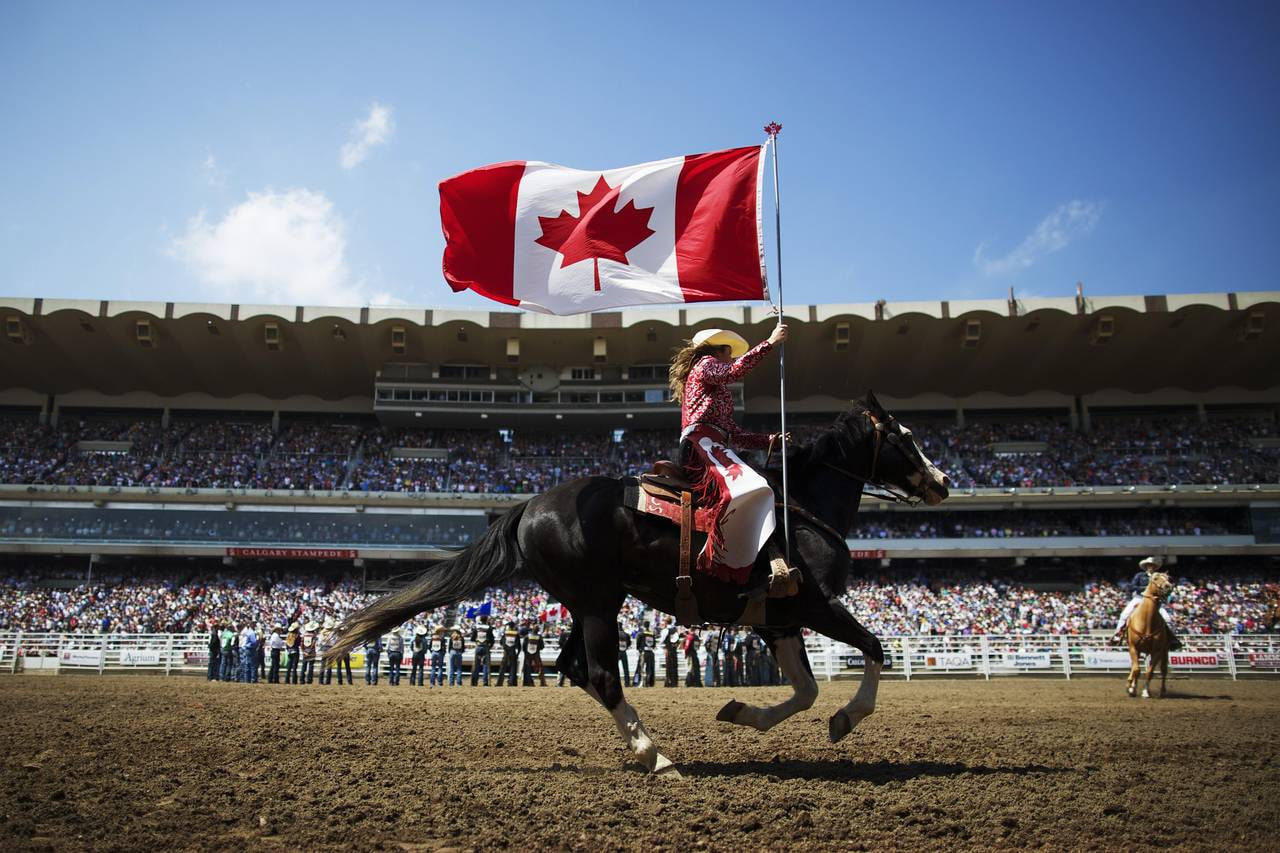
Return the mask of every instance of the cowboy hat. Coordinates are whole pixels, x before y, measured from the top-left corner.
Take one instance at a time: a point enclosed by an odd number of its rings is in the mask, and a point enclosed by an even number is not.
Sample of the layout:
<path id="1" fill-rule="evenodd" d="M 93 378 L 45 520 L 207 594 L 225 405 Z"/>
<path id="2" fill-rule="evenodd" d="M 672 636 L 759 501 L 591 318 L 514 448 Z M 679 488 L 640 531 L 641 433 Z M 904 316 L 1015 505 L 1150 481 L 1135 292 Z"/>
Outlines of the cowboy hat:
<path id="1" fill-rule="evenodd" d="M 442 633 L 445 631 L 445 627 L 442 625 L 438 625 L 434 628 L 435 633 Z"/>
<path id="2" fill-rule="evenodd" d="M 310 632 L 314 632 L 319 629 L 320 625 L 314 619 L 306 624 L 305 630 Z"/>
<path id="3" fill-rule="evenodd" d="M 295 631 L 299 630 L 299 623 L 295 621 L 291 623 L 288 629 L 290 631 Z"/>
<path id="4" fill-rule="evenodd" d="M 414 635 L 424 635 L 428 633 L 428 629 L 422 625 L 417 625 L 414 629 Z"/>
<path id="5" fill-rule="evenodd" d="M 1164 562 L 1162 558 L 1155 556 L 1149 556 L 1140 561 L 1139 568 L 1149 570 L 1157 570 L 1162 567 Z"/>
<path id="6" fill-rule="evenodd" d="M 327 629 L 332 629 L 335 625 L 334 619 L 330 616 L 325 616 L 323 625 Z"/>
<path id="7" fill-rule="evenodd" d="M 730 346 L 732 358 L 738 358 L 745 354 L 750 348 L 748 342 L 740 335 L 734 331 L 713 328 L 700 331 L 695 334 L 691 340 L 691 344 L 696 348 L 704 345 L 719 346 Z"/>

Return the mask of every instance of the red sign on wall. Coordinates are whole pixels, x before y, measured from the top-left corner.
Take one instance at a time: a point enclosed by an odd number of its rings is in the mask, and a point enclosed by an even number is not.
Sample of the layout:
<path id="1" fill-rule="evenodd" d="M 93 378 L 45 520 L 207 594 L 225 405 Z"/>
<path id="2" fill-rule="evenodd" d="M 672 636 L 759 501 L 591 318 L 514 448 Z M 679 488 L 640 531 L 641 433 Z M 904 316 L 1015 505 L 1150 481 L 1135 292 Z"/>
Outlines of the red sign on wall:
<path id="1" fill-rule="evenodd" d="M 264 559 L 354 559 L 358 557 L 358 551 L 353 549 L 300 548 L 250 547 L 228 547 L 226 551 L 227 556 Z"/>
<path id="2" fill-rule="evenodd" d="M 852 559 L 881 559 L 885 557 L 886 553 L 885 549 L 862 549 L 854 550 L 850 549 L 850 555 Z"/>

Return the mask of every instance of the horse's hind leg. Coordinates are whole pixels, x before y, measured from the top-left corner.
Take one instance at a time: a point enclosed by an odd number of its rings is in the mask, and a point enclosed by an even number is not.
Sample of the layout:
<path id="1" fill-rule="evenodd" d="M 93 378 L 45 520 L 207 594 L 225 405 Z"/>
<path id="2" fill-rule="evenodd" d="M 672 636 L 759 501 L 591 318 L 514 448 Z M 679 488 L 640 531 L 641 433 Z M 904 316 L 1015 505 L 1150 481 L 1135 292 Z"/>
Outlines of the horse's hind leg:
<path id="1" fill-rule="evenodd" d="M 618 668 L 618 641 L 616 621 L 612 618 L 593 615 L 582 618 L 582 640 L 585 645 L 585 656 L 587 664 L 587 677 L 584 689 L 610 712 L 620 733 L 636 757 L 649 772 L 678 778 L 680 774 L 670 760 L 660 752 L 641 722 L 634 708 L 624 700 Z"/>
<path id="2" fill-rule="evenodd" d="M 725 705 L 717 715 L 717 720 L 752 727 L 764 732 L 793 715 L 812 706 L 817 696 L 817 686 L 811 671 L 798 628 L 780 634 L 761 629 L 782 671 L 793 688 L 793 695 L 777 705 L 764 707 L 750 706 L 735 700 Z"/>

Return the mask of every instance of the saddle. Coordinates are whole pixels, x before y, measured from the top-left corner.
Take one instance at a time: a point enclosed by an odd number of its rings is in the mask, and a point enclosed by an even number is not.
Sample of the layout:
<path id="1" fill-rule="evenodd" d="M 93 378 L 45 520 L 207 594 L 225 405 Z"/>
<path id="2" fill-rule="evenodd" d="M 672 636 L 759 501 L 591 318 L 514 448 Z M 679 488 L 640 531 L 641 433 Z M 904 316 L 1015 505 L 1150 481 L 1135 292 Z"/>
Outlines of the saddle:
<path id="1" fill-rule="evenodd" d="M 668 460 L 659 460 L 653 463 L 651 470 L 636 477 L 624 477 L 624 504 L 639 513 L 661 517 L 680 526 L 680 538 L 676 582 L 675 615 L 679 624 L 690 625 L 702 624 L 692 586 L 692 541 L 694 532 L 708 532 L 715 523 L 713 508 L 700 505 L 694 484 L 689 481 L 682 466 Z M 746 625 L 764 624 L 764 597 L 781 597 L 797 594 L 800 577 L 799 569 L 788 566 L 776 547 L 770 544 L 770 561 L 772 572 L 766 586 L 746 594 L 747 604 L 736 623 Z"/>

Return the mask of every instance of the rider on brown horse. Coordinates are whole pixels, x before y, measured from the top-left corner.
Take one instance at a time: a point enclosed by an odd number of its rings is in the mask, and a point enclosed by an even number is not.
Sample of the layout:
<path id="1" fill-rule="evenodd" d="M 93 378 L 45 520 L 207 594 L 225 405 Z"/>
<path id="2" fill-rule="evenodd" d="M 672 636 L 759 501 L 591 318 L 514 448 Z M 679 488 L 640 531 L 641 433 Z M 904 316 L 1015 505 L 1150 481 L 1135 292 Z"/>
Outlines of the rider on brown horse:
<path id="1" fill-rule="evenodd" d="M 1121 613 L 1115 634 L 1109 642 L 1114 644 L 1123 642 L 1130 617 L 1142 601 L 1150 579 L 1150 574 L 1159 570 L 1163 565 L 1163 559 L 1155 556 L 1151 556 L 1143 559 L 1139 564 L 1140 571 L 1134 576 L 1130 583 L 1132 597 Z M 1182 644 L 1173 630 L 1170 615 L 1162 604 L 1159 608 L 1159 613 L 1169 631 L 1171 652 L 1182 648 Z"/>
<path id="2" fill-rule="evenodd" d="M 682 428 L 679 461 L 696 488 L 701 505 L 714 508 L 714 525 L 697 560 L 698 569 L 726 581 L 745 585 L 757 556 L 775 530 L 774 493 L 769 483 L 738 456 L 735 450 L 772 448 L 781 436 L 749 432 L 740 428 L 733 418 L 734 403 L 729 384 L 742 380 L 772 349 L 787 339 L 787 327 L 780 323 L 766 340 L 749 350 L 746 340 L 733 331 L 714 329 L 701 330 L 674 355 L 669 375 L 672 396 L 682 406 Z M 772 595 L 795 595 L 799 573 L 786 565 L 780 555 L 772 555 L 770 589 Z"/>

